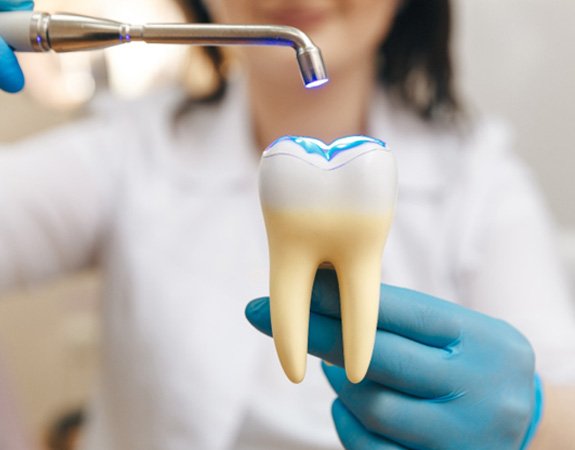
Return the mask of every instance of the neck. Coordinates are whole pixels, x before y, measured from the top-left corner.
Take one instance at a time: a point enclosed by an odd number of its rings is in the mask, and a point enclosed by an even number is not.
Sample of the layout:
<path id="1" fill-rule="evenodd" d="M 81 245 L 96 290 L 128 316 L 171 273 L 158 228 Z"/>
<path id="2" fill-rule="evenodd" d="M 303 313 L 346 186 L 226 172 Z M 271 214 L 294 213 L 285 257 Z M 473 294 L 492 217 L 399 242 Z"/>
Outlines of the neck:
<path id="1" fill-rule="evenodd" d="M 374 84 L 374 72 L 370 66 L 332 78 L 324 87 L 314 90 L 306 90 L 300 80 L 291 79 L 284 82 L 272 81 L 251 74 L 248 78 L 249 96 L 255 141 L 261 150 L 276 139 L 284 135 L 299 135 L 315 137 L 329 143 L 342 136 L 366 133 L 368 103 Z"/>

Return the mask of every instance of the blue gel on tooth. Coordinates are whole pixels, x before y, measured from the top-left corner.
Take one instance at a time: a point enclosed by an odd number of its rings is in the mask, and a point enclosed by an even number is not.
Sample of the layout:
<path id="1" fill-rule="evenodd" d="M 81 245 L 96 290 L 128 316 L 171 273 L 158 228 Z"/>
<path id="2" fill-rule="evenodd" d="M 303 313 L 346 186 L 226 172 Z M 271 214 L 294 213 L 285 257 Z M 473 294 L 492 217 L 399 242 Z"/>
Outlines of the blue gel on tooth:
<path id="1" fill-rule="evenodd" d="M 298 136 L 285 136 L 281 137 L 272 143 L 268 148 L 270 148 L 283 141 L 290 141 L 295 143 L 303 149 L 309 154 L 317 154 L 323 157 L 329 162 L 339 154 L 367 143 L 375 144 L 387 149 L 386 143 L 378 139 L 365 136 L 358 135 L 339 138 L 330 144 L 326 144 L 320 140 L 315 138 Z"/>

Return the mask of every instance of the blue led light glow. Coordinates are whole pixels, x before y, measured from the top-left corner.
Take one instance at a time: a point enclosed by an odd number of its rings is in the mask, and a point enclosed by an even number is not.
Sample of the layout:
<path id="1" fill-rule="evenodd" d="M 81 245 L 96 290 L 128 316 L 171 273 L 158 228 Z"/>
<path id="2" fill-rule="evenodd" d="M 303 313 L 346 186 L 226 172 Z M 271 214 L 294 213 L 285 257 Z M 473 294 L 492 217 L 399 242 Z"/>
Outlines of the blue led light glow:
<path id="1" fill-rule="evenodd" d="M 321 79 L 312 81 L 306 84 L 305 86 L 307 89 L 311 89 L 319 87 L 327 83 L 329 81 L 326 77 L 326 79 Z"/>
<path id="2" fill-rule="evenodd" d="M 386 149 L 387 147 L 383 141 L 370 137 L 359 135 L 340 138 L 330 144 L 326 144 L 321 140 L 309 137 L 295 136 L 283 136 L 271 144 L 269 148 L 274 147 L 278 142 L 289 141 L 294 142 L 309 154 L 317 154 L 330 161 L 339 154 L 346 151 L 357 147 L 361 145 L 371 143 Z"/>

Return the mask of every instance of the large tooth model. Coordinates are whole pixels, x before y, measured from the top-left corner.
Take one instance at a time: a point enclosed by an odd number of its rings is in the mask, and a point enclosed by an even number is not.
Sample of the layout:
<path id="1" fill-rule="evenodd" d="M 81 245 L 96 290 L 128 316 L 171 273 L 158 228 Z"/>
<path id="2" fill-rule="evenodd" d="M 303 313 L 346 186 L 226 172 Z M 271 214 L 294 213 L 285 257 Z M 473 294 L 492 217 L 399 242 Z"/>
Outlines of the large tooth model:
<path id="1" fill-rule="evenodd" d="M 259 184 L 260 196 L 268 238 L 270 257 L 270 301 L 272 330 L 276 350 L 285 373 L 291 381 L 298 383 L 303 380 L 306 368 L 311 293 L 316 272 L 319 266 L 327 263 L 335 268 L 339 282 L 345 367 L 347 376 L 351 382 L 358 383 L 365 377 L 371 358 L 377 326 L 382 254 L 393 216 L 397 192 L 397 179 L 395 158 L 382 141 L 363 136 L 354 136 L 338 139 L 329 146 L 314 138 L 286 136 L 277 140 L 264 151 L 261 159 Z"/>

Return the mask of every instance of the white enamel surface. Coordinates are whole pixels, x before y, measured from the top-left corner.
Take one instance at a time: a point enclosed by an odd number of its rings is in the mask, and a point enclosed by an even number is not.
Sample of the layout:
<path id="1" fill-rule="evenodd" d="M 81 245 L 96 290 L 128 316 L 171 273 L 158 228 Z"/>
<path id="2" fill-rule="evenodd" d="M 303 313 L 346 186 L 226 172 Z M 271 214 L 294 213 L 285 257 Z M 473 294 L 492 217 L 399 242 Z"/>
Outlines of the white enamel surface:
<path id="1" fill-rule="evenodd" d="M 389 212 L 395 202 L 396 197 L 397 173 L 394 155 L 388 150 L 373 144 L 365 144 L 338 154 L 330 162 L 318 154 L 310 154 L 293 142 L 283 141 L 266 151 L 261 160 L 260 175 L 260 198 L 263 206 L 284 210 L 309 210 L 334 212 L 339 211 L 368 213 L 372 212 L 379 213 Z"/>

